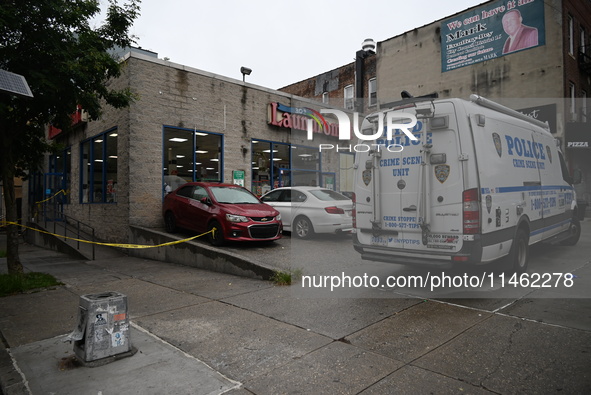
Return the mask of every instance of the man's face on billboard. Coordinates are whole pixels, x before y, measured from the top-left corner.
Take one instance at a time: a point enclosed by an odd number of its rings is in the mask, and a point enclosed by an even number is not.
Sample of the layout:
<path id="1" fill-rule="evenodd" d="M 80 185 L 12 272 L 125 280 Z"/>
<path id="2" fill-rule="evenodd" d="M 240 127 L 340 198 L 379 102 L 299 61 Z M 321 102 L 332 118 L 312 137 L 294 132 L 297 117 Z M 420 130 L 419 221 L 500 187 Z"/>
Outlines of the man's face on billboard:
<path id="1" fill-rule="evenodd" d="M 522 20 L 521 15 L 517 12 L 509 12 L 503 17 L 502 21 L 503 27 L 506 33 L 511 36 L 515 34 L 519 29 L 521 25 Z"/>

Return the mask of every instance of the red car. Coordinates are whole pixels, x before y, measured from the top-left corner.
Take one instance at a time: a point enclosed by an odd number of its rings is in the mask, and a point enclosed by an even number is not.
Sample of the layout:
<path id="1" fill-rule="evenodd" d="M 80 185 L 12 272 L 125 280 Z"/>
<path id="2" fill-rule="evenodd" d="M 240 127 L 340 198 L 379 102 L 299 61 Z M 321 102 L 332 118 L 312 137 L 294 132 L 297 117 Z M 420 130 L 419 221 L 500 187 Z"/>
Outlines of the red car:
<path id="1" fill-rule="evenodd" d="M 225 240 L 240 241 L 273 241 L 282 237 L 282 225 L 280 213 L 269 205 L 262 203 L 259 199 L 246 189 L 238 185 L 207 182 L 192 182 L 183 185 L 165 196 L 163 208 L 163 213 L 166 231 L 172 233 L 176 232 L 178 228 L 204 233 L 216 228 L 214 232 L 207 235 L 211 244 L 218 246 L 224 244 Z"/>

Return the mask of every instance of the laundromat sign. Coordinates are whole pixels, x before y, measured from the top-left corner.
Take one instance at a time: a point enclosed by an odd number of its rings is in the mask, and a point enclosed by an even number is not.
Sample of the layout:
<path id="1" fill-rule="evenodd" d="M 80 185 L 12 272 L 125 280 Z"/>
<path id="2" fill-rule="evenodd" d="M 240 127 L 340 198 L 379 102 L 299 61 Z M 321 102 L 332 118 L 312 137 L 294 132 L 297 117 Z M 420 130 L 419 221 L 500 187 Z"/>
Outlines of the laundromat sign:
<path id="1" fill-rule="evenodd" d="M 339 128 L 337 123 L 331 123 L 326 121 L 323 115 L 313 109 L 302 107 L 291 107 L 283 105 L 277 102 L 272 102 L 268 104 L 267 119 L 268 124 L 282 128 L 304 131 L 308 131 L 308 123 L 311 122 L 313 133 L 318 134 L 322 134 L 339 138 Z"/>

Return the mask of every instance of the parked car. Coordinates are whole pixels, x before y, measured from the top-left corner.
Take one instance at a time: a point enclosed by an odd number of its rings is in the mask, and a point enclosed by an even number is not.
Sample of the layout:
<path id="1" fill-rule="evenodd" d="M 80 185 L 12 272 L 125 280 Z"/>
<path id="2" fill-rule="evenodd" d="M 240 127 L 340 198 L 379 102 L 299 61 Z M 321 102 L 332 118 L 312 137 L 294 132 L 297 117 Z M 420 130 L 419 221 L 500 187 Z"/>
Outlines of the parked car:
<path id="1" fill-rule="evenodd" d="M 209 242 L 214 245 L 221 246 L 226 241 L 273 241 L 282 237 L 282 226 L 280 213 L 269 205 L 263 203 L 249 191 L 239 185 L 205 182 L 191 182 L 183 185 L 165 196 L 163 207 L 163 213 L 166 231 L 173 233 L 179 228 L 204 233 L 216 228 L 214 232 L 207 234 Z"/>
<path id="2" fill-rule="evenodd" d="M 348 191 L 340 191 L 339 193 L 343 195 L 352 200 L 353 200 L 354 192 Z"/>
<path id="3" fill-rule="evenodd" d="M 293 233 L 296 237 L 304 239 L 309 237 L 315 233 L 335 233 L 352 230 L 352 211 L 353 203 L 351 199 L 337 192 L 321 187 L 305 187 L 285 187 L 275 189 L 262 196 L 261 200 L 278 210 L 281 214 L 284 229 Z"/>

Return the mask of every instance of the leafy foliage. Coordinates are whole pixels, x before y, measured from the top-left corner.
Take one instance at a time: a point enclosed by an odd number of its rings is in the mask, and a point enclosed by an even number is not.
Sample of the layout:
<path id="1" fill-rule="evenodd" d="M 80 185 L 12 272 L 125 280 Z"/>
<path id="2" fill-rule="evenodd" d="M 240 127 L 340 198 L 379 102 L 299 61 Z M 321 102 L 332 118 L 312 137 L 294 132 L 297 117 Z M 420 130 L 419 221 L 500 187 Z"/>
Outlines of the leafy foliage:
<path id="1" fill-rule="evenodd" d="M 70 115 L 79 103 L 95 119 L 100 115 L 101 99 L 117 108 L 128 105 L 131 98 L 130 91 L 117 91 L 109 89 L 108 80 L 120 76 L 122 64 L 108 50 L 127 47 L 133 44 L 134 38 L 127 33 L 139 11 L 138 1 L 134 0 L 124 6 L 117 5 L 116 0 L 112 0 L 106 16 L 105 24 L 95 29 L 90 26 L 90 20 L 98 15 L 100 11 L 98 0 L 43 0 L 10 0 L 1 2 L 0 11 L 0 68 L 22 75 L 26 78 L 34 96 L 33 100 L 2 96 L 0 111 L 8 129 L 17 128 L 38 129 L 50 122 L 60 129 L 67 129 L 70 125 Z"/>
<path id="2" fill-rule="evenodd" d="M 119 76 L 124 66 L 114 54 L 113 50 L 132 46 L 135 38 L 129 34 L 129 30 L 139 13 L 139 0 L 129 0 L 121 6 L 116 0 L 110 0 L 104 23 L 96 28 L 91 26 L 91 20 L 100 14 L 99 0 L 1 0 L 0 5 L 0 68 L 24 76 L 34 96 L 32 100 L 0 92 L 0 172 L 4 187 L 8 221 L 15 221 L 13 182 L 13 176 L 21 176 L 40 167 L 43 156 L 51 147 L 45 139 L 45 130 L 49 123 L 65 131 L 71 128 L 71 115 L 79 104 L 88 112 L 91 119 L 98 119 L 104 104 L 118 108 L 127 107 L 134 98 L 129 89 L 116 90 L 110 86 L 110 81 Z M 18 250 L 17 244 L 8 241 L 8 265 L 10 271 L 14 249 Z M 9 239 L 17 232 L 9 229 Z"/>

